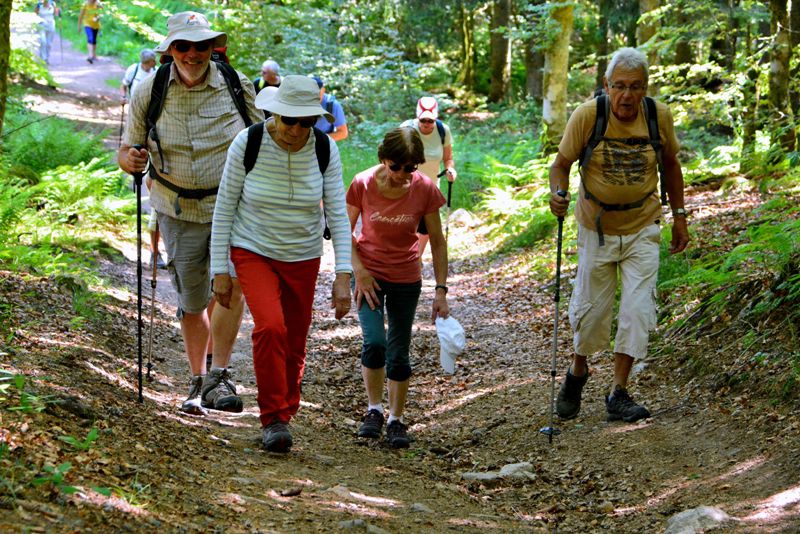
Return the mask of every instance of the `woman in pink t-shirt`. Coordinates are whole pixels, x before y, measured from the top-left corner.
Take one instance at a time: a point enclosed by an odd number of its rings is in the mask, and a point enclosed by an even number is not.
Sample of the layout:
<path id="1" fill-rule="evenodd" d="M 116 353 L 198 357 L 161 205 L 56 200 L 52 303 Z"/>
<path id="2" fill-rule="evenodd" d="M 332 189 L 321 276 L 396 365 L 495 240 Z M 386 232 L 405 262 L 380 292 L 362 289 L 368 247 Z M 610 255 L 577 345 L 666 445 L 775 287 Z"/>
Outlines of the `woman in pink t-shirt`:
<path id="1" fill-rule="evenodd" d="M 424 218 L 429 232 L 436 284 L 431 319 L 449 316 L 446 281 L 448 268 L 447 250 L 438 209 L 446 202 L 438 188 L 430 179 L 416 170 L 418 165 L 425 161 L 424 148 L 418 133 L 410 128 L 395 128 L 387 133 L 378 149 L 379 164 L 356 175 L 346 195 L 348 215 L 353 229 L 361 216 L 362 226 L 360 236 L 353 238 L 352 264 L 354 269 L 354 286 L 358 313 L 364 339 L 361 354 L 362 372 L 368 399 L 368 409 L 358 432 L 359 437 L 379 438 L 384 424 L 383 399 L 384 380 L 388 378 L 389 415 L 386 432 L 387 442 L 394 448 L 407 448 L 410 442 L 406 426 L 402 420 L 411 373 L 409 354 L 411 331 L 421 290 L 421 270 L 418 237 L 416 231 L 420 220 Z M 388 332 L 384 325 L 384 315 L 388 320 Z"/>

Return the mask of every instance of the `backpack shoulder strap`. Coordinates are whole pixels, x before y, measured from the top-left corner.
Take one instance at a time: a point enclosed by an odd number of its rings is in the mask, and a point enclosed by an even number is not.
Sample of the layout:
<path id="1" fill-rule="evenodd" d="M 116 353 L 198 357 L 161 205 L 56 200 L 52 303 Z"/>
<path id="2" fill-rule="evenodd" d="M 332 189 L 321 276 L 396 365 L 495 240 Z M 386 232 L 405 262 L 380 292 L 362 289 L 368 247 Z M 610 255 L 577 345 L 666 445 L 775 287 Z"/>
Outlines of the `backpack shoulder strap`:
<path id="1" fill-rule="evenodd" d="M 257 160 L 264 132 L 264 122 L 259 122 L 248 127 L 247 141 L 243 161 L 244 170 L 247 175 L 253 168 Z"/>
<path id="2" fill-rule="evenodd" d="M 656 104 L 654 99 L 645 95 L 644 104 L 645 117 L 648 129 L 649 141 L 655 152 L 659 171 L 660 183 L 660 193 L 662 206 L 668 204 L 666 189 L 666 177 L 664 173 L 663 158 L 662 154 L 663 150 L 663 145 L 661 141 L 658 123 Z"/>
<path id="3" fill-rule="evenodd" d="M 222 74 L 235 105 L 244 122 L 246 127 L 250 127 L 253 123 L 248 115 L 244 96 L 244 92 L 238 74 L 235 69 L 225 62 L 215 61 L 215 64 Z"/>
<path id="4" fill-rule="evenodd" d="M 333 98 L 332 96 L 328 96 L 328 97 L 325 108 L 328 113 L 332 115 L 333 115 Z"/>
<path id="5" fill-rule="evenodd" d="M 147 123 L 148 129 L 154 128 L 157 121 L 161 113 L 168 89 L 168 84 L 171 68 L 170 64 L 166 64 L 159 67 L 155 74 L 154 81 L 151 91 L 151 96 L 147 111 Z"/>
<path id="6" fill-rule="evenodd" d="M 443 147 L 445 143 L 445 129 L 443 124 L 441 120 L 437 119 L 436 118 L 435 124 L 441 141 Z"/>
<path id="7" fill-rule="evenodd" d="M 325 175 L 330 159 L 330 143 L 328 135 L 324 133 L 314 125 L 313 130 L 315 138 L 315 150 L 318 164 L 321 174 Z"/>
<path id="8" fill-rule="evenodd" d="M 595 98 L 596 106 L 596 115 L 594 127 L 589 141 L 582 151 L 579 157 L 579 166 L 584 167 L 590 160 L 593 152 L 604 136 L 608 126 L 609 111 L 610 105 L 607 95 L 603 94 Z"/>

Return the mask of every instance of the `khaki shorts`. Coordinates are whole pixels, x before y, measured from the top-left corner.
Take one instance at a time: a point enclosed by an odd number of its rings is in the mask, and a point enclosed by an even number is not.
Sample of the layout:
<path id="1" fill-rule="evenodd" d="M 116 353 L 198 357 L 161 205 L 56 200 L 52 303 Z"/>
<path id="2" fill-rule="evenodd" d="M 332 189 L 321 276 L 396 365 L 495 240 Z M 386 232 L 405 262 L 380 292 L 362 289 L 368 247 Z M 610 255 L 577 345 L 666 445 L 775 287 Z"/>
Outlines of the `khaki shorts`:
<path id="1" fill-rule="evenodd" d="M 178 303 L 177 318 L 182 318 L 185 313 L 198 314 L 206 309 L 211 299 L 210 254 L 209 250 L 211 229 L 211 223 L 204 224 L 182 221 L 158 212 L 158 226 L 167 251 L 168 267 L 174 289 L 178 295 Z M 229 271 L 232 277 L 236 277 L 233 265 L 229 259 Z"/>
<path id="2" fill-rule="evenodd" d="M 569 318 L 574 334 L 574 350 L 577 355 L 588 356 L 608 349 L 611 330 L 613 306 L 617 290 L 618 272 L 621 285 L 621 293 L 617 324 L 617 330 L 613 351 L 638 359 L 646 356 L 649 333 L 657 324 L 656 291 L 661 236 L 659 224 L 650 224 L 635 234 L 623 236 L 605 235 L 605 246 L 600 246 L 597 232 L 578 225 L 578 271 L 569 306 Z"/>

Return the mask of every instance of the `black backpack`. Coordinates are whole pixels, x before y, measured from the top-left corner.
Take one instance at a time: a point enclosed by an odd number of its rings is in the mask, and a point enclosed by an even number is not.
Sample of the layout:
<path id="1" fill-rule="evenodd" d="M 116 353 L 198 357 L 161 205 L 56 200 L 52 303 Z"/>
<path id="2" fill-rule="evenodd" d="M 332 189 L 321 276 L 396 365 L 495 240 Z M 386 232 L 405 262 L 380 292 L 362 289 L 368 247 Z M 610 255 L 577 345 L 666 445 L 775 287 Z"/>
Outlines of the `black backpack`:
<path id="1" fill-rule="evenodd" d="M 247 142 L 243 159 L 243 163 L 245 174 L 248 174 L 254 167 L 258 157 L 265 127 L 265 122 L 260 122 L 248 127 Z M 315 126 L 311 128 L 315 137 L 315 152 L 320 173 L 324 175 L 327 169 L 330 158 L 330 142 L 327 134 L 324 133 Z M 327 220 L 323 210 L 323 216 L 325 219 L 325 228 L 322 236 L 329 241 L 331 238 L 331 233 L 327 224 Z"/>
<path id="2" fill-rule="evenodd" d="M 632 138 L 621 140 L 624 144 L 636 145 L 646 142 L 654 148 L 659 171 L 661 204 L 667 205 L 667 195 L 665 187 L 666 180 L 662 156 L 663 146 L 661 142 L 658 126 L 656 104 L 652 98 L 645 96 L 644 101 L 645 118 L 648 129 L 648 140 L 644 141 L 640 139 Z M 604 138 L 608 126 L 610 110 L 609 97 L 605 94 L 600 94 L 595 98 L 596 104 L 596 117 L 592 135 L 587 144 L 580 153 L 578 161 L 581 170 L 588 164 L 595 148 Z M 604 238 L 600 218 L 605 211 L 625 211 L 641 207 L 654 191 L 650 192 L 642 198 L 634 202 L 625 204 L 608 204 L 601 201 L 587 189 L 583 176 L 583 172 L 580 172 L 581 181 L 584 191 L 585 198 L 592 200 L 600 206 L 601 210 L 596 219 L 596 227 L 599 237 L 600 246 L 604 246 Z"/>

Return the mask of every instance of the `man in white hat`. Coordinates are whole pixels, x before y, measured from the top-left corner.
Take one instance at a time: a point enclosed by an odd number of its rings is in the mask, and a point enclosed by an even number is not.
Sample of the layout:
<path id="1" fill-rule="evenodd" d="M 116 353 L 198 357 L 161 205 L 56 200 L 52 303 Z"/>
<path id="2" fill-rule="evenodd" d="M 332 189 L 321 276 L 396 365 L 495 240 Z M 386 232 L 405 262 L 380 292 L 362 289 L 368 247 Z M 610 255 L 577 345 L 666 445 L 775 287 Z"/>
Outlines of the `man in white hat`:
<path id="1" fill-rule="evenodd" d="M 172 281 L 178 296 L 178 315 L 192 376 L 188 398 L 182 403 L 181 411 L 202 416 L 207 408 L 240 412 L 242 404 L 227 368 L 242 317 L 243 305 L 241 290 L 235 277 L 230 307 L 214 306 L 209 271 L 209 244 L 213 211 L 229 145 L 246 124 L 233 99 L 220 67 L 211 60 L 212 49 L 225 46 L 227 37 L 225 33 L 212 30 L 206 17 L 198 12 L 182 12 L 170 17 L 167 24 L 169 34 L 154 51 L 172 56 L 173 62 L 161 68 L 170 69 L 166 85 L 167 91 L 156 126 L 148 126 L 148 107 L 158 74 L 143 81 L 132 96 L 124 139 L 118 155 L 120 169 L 130 173 L 144 172 L 149 162 L 153 185 L 149 199 L 158 216 L 158 225 L 167 250 Z M 263 114 L 254 106 L 255 92 L 252 84 L 243 73 L 236 71 L 244 94 L 246 113 L 252 123 L 263 121 Z M 213 351 L 212 369 L 207 373 L 206 354 Z M 142 144 L 144 149 L 133 148 L 134 144 Z"/>

